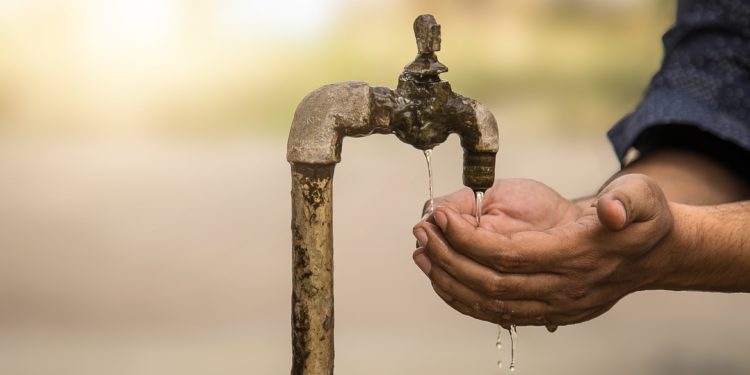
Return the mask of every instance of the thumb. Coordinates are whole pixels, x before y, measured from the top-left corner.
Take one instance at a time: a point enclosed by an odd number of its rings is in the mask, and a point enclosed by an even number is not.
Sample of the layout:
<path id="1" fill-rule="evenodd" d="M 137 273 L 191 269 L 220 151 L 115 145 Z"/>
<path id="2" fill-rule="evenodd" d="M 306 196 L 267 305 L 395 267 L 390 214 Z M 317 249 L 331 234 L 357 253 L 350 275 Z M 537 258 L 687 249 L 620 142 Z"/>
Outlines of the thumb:
<path id="1" fill-rule="evenodd" d="M 614 231 L 622 230 L 632 223 L 642 222 L 650 220 L 657 216 L 663 207 L 667 206 L 666 198 L 657 183 L 646 175 L 638 174 L 626 174 L 615 179 L 607 185 L 599 194 L 596 203 L 597 214 L 600 221 L 607 228 Z"/>

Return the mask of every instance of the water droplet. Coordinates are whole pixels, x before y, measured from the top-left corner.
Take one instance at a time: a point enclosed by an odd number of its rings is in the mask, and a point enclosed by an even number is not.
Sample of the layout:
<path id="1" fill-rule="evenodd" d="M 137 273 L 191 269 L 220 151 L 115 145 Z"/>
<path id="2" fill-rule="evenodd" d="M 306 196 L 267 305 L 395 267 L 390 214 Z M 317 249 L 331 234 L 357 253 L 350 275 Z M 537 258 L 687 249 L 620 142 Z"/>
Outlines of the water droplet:
<path id="1" fill-rule="evenodd" d="M 511 360 L 510 365 L 509 367 L 510 371 L 514 371 L 515 367 L 515 358 L 517 338 L 517 329 L 515 325 L 511 325 L 509 330 L 511 341 Z"/>
<path id="2" fill-rule="evenodd" d="M 497 363 L 497 367 L 501 369 L 502 369 L 503 365 L 503 362 L 500 360 L 498 360 Z"/>
<path id="3" fill-rule="evenodd" d="M 503 348 L 502 347 L 502 336 L 503 330 L 502 326 L 498 325 L 497 324 L 498 331 L 496 341 L 496 347 L 499 349 Z"/>
<path id="4" fill-rule="evenodd" d="M 546 327 L 549 332 L 551 333 L 555 332 L 558 328 L 558 326 L 556 325 L 547 325 Z"/>

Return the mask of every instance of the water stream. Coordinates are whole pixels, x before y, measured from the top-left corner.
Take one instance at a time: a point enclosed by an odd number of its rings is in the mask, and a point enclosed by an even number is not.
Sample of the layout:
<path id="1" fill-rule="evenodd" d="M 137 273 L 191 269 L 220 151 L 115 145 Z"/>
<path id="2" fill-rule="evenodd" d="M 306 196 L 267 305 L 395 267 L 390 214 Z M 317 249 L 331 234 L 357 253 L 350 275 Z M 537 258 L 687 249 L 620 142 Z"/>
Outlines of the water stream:
<path id="1" fill-rule="evenodd" d="M 429 208 L 425 211 L 424 216 L 428 216 L 433 212 L 434 208 L 434 201 L 433 178 L 432 165 L 431 161 L 432 149 L 427 149 L 423 151 L 425 158 L 427 166 L 428 174 L 429 201 Z"/>
<path id="2" fill-rule="evenodd" d="M 482 214 L 482 205 L 484 197 L 484 192 L 480 191 L 476 191 L 475 194 L 475 217 L 477 226 L 479 226 Z"/>
<path id="3" fill-rule="evenodd" d="M 429 201 L 429 205 L 423 217 L 429 216 L 434 211 L 434 200 L 433 177 L 431 157 L 433 149 L 428 149 L 423 151 L 427 165 L 428 177 Z M 517 337 L 517 330 L 515 325 L 511 325 L 508 330 L 511 343 L 511 359 L 509 367 L 509 371 L 515 371 L 515 357 Z M 476 225 L 479 226 L 482 215 L 482 208 L 484 197 L 484 192 L 480 191 L 475 191 L 475 213 Z M 498 325 L 498 333 L 496 341 L 496 346 L 498 350 L 502 350 L 502 334 L 504 330 L 503 326 Z M 503 367 L 503 361 L 498 359 L 497 364 L 499 368 Z"/>
<path id="4" fill-rule="evenodd" d="M 511 359 L 509 367 L 509 371 L 515 371 L 516 364 L 515 361 L 515 357 L 517 338 L 517 329 L 515 325 L 511 325 L 509 329 L 507 330 L 509 333 L 511 344 Z M 498 325 L 498 333 L 495 345 L 499 351 L 502 349 L 502 334 L 505 329 L 502 326 Z M 500 358 L 497 362 L 498 369 L 503 367 L 503 362 Z"/>
<path id="5" fill-rule="evenodd" d="M 510 372 L 515 370 L 515 357 L 517 337 L 517 329 L 515 325 L 511 325 L 508 331 L 510 336 L 511 346 L 511 359 L 509 368 Z M 481 223 L 482 207 L 485 192 L 477 191 L 475 193 L 475 215 L 477 226 Z M 498 333 L 495 345 L 498 350 L 502 350 L 502 334 L 503 330 L 502 326 L 498 325 Z M 502 368 L 503 364 L 502 360 L 498 360 L 497 363 L 498 368 Z"/>

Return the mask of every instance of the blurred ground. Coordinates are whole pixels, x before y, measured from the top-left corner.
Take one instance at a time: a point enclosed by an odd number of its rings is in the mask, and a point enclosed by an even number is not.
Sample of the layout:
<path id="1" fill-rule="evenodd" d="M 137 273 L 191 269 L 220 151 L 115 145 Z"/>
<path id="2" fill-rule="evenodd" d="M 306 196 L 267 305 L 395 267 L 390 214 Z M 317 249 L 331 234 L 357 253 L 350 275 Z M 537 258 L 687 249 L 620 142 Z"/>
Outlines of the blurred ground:
<path id="1" fill-rule="evenodd" d="M 80 141 L 64 143 L 6 139 L 0 145 L 0 341 L 0 374 L 288 374 L 291 362 L 290 327 L 290 234 L 289 169 L 284 159 L 284 140 L 277 137 L 202 142 Z M 336 318 L 337 374 L 496 374 L 495 327 L 454 313 L 433 294 L 426 279 L 409 258 L 414 242 L 410 230 L 427 195 L 425 165 L 420 153 L 392 137 L 376 136 L 362 139 L 347 139 L 335 179 Z M 519 328 L 518 374 L 744 374 L 750 372 L 750 330 L 746 324 L 750 303 L 746 295 L 650 292 L 628 297 L 602 318 L 550 334 L 539 328 Z M 498 168 L 500 176 L 538 178 L 570 197 L 589 193 L 617 167 L 604 138 L 530 138 L 506 130 Z M 445 194 L 460 185 L 461 152 L 454 137 L 434 152 L 437 194 Z"/>

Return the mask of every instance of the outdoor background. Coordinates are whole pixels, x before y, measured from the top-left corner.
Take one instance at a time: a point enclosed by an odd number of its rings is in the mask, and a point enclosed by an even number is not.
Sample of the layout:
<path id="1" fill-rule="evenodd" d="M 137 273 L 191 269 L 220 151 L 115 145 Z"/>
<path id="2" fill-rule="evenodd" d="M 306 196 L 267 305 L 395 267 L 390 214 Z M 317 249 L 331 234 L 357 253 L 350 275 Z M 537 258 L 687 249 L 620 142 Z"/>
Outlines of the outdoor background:
<path id="1" fill-rule="evenodd" d="M 570 198 L 592 193 L 618 166 L 604 135 L 608 128 L 635 105 L 662 57 L 660 38 L 674 19 L 674 1 L 547 1 L 245 0 L 186 1 L 170 0 L 0 0 L 0 374 L 182 374 L 286 374 L 291 366 L 290 319 L 291 262 L 289 168 L 285 160 L 286 135 L 297 103 L 309 92 L 326 83 L 355 80 L 393 87 L 401 70 L 416 54 L 411 23 L 418 14 L 433 13 L 444 30 L 440 60 L 451 69 L 444 76 L 457 92 L 488 104 L 499 121 L 501 140 L 497 177 L 526 177 L 541 180 Z M 337 374 L 498 374 L 497 359 L 509 360 L 508 349 L 499 354 L 494 345 L 496 327 L 455 313 L 441 302 L 410 258 L 415 243 L 410 231 L 427 196 L 427 173 L 421 153 L 388 135 L 346 140 L 334 184 Z M 550 334 L 542 328 L 519 328 L 517 374 L 750 374 L 749 296 L 650 291 L 627 297 L 603 317 Z M 461 150 L 453 137 L 434 152 L 436 193 L 445 194 L 460 187 Z"/>

